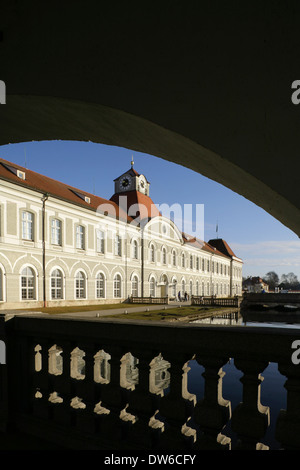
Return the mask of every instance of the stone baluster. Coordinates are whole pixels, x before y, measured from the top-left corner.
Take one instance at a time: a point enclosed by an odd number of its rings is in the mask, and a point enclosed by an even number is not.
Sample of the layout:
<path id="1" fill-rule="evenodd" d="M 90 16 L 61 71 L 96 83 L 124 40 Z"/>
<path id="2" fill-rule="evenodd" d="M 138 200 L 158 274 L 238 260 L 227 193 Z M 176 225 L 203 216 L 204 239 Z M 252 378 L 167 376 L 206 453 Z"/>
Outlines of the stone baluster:
<path id="1" fill-rule="evenodd" d="M 32 344 L 31 357 L 31 369 L 33 374 L 32 387 L 32 406 L 33 414 L 39 418 L 48 419 L 49 417 L 49 383 L 48 360 L 48 350 L 50 347 L 50 343 L 46 341 L 40 341 L 35 344 Z"/>
<path id="2" fill-rule="evenodd" d="M 99 384 L 100 390 L 100 399 L 98 407 L 100 411 L 97 415 L 98 419 L 98 425 L 97 427 L 100 438 L 103 437 L 118 448 L 121 444 L 122 439 L 123 439 L 122 424 L 120 417 L 121 412 L 125 407 L 127 403 L 120 385 L 120 380 L 121 358 L 123 357 L 124 353 L 120 347 L 114 346 L 105 346 L 104 344 L 103 349 L 110 354 L 110 379 L 108 383 L 103 383 Z"/>
<path id="3" fill-rule="evenodd" d="M 174 352 L 168 353 L 165 358 L 163 354 L 164 359 L 170 362 L 170 389 L 168 394 L 161 398 L 159 412 L 165 420 L 164 430 L 161 435 L 159 448 L 163 450 L 174 449 L 185 449 L 191 446 L 194 442 L 193 433 L 189 434 L 189 430 L 187 423 L 190 417 L 190 398 L 183 398 L 183 376 L 187 371 L 183 369 L 184 366 L 191 357 L 184 354 Z"/>
<path id="4" fill-rule="evenodd" d="M 221 432 L 231 416 L 231 405 L 230 401 L 223 398 L 222 393 L 222 381 L 225 373 L 221 368 L 228 362 L 228 358 L 218 358 L 210 357 L 202 358 L 197 355 L 197 362 L 205 368 L 202 374 L 205 380 L 204 389 L 204 398 L 197 403 L 195 409 L 195 422 L 199 425 L 201 433 L 198 437 L 195 449 L 214 450 L 227 450 L 231 448 L 231 439 L 225 436 Z"/>
<path id="5" fill-rule="evenodd" d="M 73 347 L 68 341 L 61 344 L 62 351 L 61 355 L 62 361 L 62 365 L 61 374 L 57 375 L 53 375 L 49 374 L 49 384 L 48 397 L 50 413 L 50 418 L 60 424 L 67 426 L 71 426 L 71 419 L 70 398 L 72 393 L 71 390 L 70 363 L 70 357 Z"/>
<path id="6" fill-rule="evenodd" d="M 235 367 L 244 373 L 240 380 L 243 385 L 243 401 L 234 409 L 232 420 L 232 430 L 238 434 L 238 441 L 236 449 L 255 450 L 266 450 L 268 447 L 258 442 L 263 438 L 270 423 L 270 412 L 269 407 L 261 405 L 260 399 L 261 383 L 263 379 L 260 374 L 267 367 L 268 363 L 264 361 L 253 361 L 245 359 L 239 359 L 235 360 Z"/>
<path id="7" fill-rule="evenodd" d="M 135 385 L 134 389 L 129 392 L 129 406 L 127 411 L 137 418 L 130 431 L 130 439 L 132 439 L 133 445 L 137 445 L 140 449 L 150 449 L 155 447 L 155 443 L 156 431 L 149 424 L 151 419 L 157 410 L 155 404 L 157 403 L 156 396 L 150 392 L 150 364 L 154 356 L 154 354 L 149 351 L 136 350 L 131 353 L 138 358 L 138 369 L 139 373 L 138 378 L 138 383 Z M 158 427 L 157 432 L 158 434 L 160 429 Z"/>
<path id="8" fill-rule="evenodd" d="M 279 416 L 276 425 L 276 438 L 284 450 L 300 450 L 300 365 L 296 365 L 292 364 L 279 364 L 278 366 L 279 372 L 287 378 L 284 386 L 287 391 L 287 401 L 286 410 L 280 410 Z"/>
<path id="9" fill-rule="evenodd" d="M 76 426 L 81 432 L 94 434 L 96 430 L 96 416 L 94 410 L 97 399 L 96 389 L 96 385 L 94 381 L 94 358 L 95 350 L 93 345 L 91 343 L 80 345 L 74 360 L 74 375 L 72 382 L 74 388 L 71 403 L 71 407 L 73 408 L 76 419 Z M 79 371 L 81 363 L 84 364 L 84 371 Z M 80 354 L 82 350 L 83 355 Z"/>

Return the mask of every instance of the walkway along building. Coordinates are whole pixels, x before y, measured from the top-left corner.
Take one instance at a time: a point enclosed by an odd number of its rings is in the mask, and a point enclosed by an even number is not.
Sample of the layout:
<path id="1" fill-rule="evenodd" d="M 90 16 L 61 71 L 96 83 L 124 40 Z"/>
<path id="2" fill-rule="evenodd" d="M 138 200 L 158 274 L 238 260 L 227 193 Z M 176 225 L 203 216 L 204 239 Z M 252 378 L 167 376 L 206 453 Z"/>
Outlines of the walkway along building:
<path id="1" fill-rule="evenodd" d="M 0 158 L 0 215 L 0 309 L 87 304 L 96 304 L 122 302 L 131 296 L 175 298 L 179 292 L 186 292 L 190 295 L 212 295 L 223 296 L 242 295 L 242 260 L 236 256 L 224 240 L 215 238 L 207 243 L 181 232 L 173 222 L 161 214 L 149 196 L 149 183 L 144 175 L 137 173 L 132 164 L 130 169 L 115 180 L 115 193 L 109 200 L 85 192 L 4 160 Z"/>

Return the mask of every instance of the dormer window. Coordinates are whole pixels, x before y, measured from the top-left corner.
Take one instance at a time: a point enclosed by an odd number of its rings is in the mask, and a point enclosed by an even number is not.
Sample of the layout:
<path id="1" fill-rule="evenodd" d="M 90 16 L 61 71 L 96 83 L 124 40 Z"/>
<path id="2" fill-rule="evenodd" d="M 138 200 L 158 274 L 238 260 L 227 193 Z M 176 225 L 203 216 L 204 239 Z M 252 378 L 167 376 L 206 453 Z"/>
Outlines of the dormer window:
<path id="1" fill-rule="evenodd" d="M 73 189 L 70 190 L 77 196 L 86 202 L 90 204 L 90 197 L 89 197 L 82 193 Z"/>
<path id="2" fill-rule="evenodd" d="M 20 170 L 17 168 L 11 165 L 9 165 L 3 162 L 1 162 L 4 167 L 11 172 L 17 176 L 21 179 L 25 180 L 25 172 Z"/>
<path id="3" fill-rule="evenodd" d="M 25 180 L 25 172 L 21 171 L 22 170 L 17 170 L 17 176 L 22 179 Z"/>

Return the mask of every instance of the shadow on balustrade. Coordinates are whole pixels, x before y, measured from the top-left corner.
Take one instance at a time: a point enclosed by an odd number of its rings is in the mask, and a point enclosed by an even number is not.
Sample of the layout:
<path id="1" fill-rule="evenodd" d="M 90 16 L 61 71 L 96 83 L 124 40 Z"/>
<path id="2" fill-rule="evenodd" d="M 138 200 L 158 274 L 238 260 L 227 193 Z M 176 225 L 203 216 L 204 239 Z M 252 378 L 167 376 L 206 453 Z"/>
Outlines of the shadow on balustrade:
<path id="1" fill-rule="evenodd" d="M 125 352 L 116 346 L 95 350 L 91 347 L 80 348 L 69 345 L 51 345 L 40 343 L 33 347 L 32 391 L 30 413 L 45 434 L 71 448 L 77 444 L 82 448 L 164 450 L 191 450 L 272 449 L 281 448 L 275 438 L 275 425 L 280 409 L 286 406 L 286 398 L 283 386 L 286 379 L 277 371 L 277 365 L 246 361 L 234 361 L 230 358 L 204 357 L 195 355 L 190 357 L 180 354 L 166 355 L 137 351 Z M 275 389 L 281 392 L 274 394 Z"/>

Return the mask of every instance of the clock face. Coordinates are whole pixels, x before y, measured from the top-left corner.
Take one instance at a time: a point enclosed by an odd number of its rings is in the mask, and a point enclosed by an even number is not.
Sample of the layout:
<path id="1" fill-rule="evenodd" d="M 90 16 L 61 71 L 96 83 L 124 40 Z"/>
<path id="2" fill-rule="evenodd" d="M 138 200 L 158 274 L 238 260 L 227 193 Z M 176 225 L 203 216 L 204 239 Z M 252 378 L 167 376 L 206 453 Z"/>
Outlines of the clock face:
<path id="1" fill-rule="evenodd" d="M 123 189 L 127 189 L 129 188 L 131 184 L 131 180 L 130 176 L 127 175 L 122 178 L 121 177 L 120 184 L 119 182 L 121 188 Z"/>
<path id="2" fill-rule="evenodd" d="M 143 193 L 144 191 L 145 193 L 146 187 L 145 181 L 142 177 L 139 182 L 140 189 Z"/>

